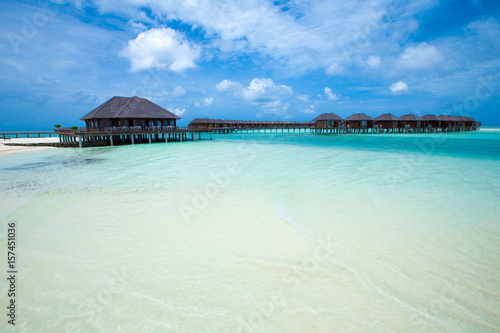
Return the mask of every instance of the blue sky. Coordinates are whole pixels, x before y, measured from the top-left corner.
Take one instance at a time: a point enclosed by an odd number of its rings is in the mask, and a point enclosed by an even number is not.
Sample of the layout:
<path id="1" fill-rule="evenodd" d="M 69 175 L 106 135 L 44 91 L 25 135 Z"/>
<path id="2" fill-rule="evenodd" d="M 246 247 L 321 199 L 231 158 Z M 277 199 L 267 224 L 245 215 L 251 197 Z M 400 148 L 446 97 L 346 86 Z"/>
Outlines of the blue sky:
<path id="1" fill-rule="evenodd" d="M 78 119 L 113 96 L 138 96 L 146 98 L 179 115 L 183 126 L 196 117 L 257 120 L 310 120 L 324 112 L 333 112 L 344 118 L 354 113 L 363 112 L 373 116 L 389 112 L 399 116 L 409 113 L 421 115 L 429 113 L 471 116 L 486 125 L 500 125 L 500 4 L 496 1 L 470 1 L 302 0 L 290 1 L 178 0 L 60 0 L 56 1 L 1 1 L 0 26 L 0 130 L 48 129 L 58 122 L 64 126 L 83 125 Z"/>

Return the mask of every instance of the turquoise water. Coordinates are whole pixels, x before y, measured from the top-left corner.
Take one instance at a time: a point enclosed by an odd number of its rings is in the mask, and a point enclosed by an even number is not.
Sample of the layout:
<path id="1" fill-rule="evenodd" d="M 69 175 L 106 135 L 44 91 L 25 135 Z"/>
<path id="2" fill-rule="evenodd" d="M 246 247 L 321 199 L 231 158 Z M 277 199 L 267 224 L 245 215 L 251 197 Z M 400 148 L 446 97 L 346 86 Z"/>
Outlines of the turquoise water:
<path id="1" fill-rule="evenodd" d="M 412 331 L 482 332 L 499 330 L 500 324 L 500 129 L 491 128 L 472 133 L 396 135 L 229 134 L 214 136 L 214 141 L 148 144 L 80 149 L 58 149 L 0 156 L 0 249 L 6 252 L 7 222 L 17 222 L 18 251 L 18 330 L 26 332 L 249 332 Z M 2 279 L 1 300 L 7 298 Z"/>

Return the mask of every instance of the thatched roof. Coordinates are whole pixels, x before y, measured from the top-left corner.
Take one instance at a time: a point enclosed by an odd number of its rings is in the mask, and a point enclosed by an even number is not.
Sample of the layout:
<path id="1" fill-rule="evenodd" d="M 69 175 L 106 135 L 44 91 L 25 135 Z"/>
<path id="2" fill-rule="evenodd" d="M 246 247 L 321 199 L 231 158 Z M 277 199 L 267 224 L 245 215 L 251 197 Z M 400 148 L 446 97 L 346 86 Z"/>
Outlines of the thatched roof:
<path id="1" fill-rule="evenodd" d="M 465 121 L 472 122 L 474 122 L 476 121 L 472 118 L 468 116 L 464 117 L 460 117 Z"/>
<path id="2" fill-rule="evenodd" d="M 422 120 L 427 121 L 436 121 L 438 120 L 436 116 L 431 114 L 427 114 L 429 115 L 425 115 L 421 117 Z"/>
<path id="3" fill-rule="evenodd" d="M 401 121 L 422 121 L 422 118 L 419 117 L 413 114 L 407 114 L 402 116 L 398 119 Z"/>
<path id="4" fill-rule="evenodd" d="M 321 120 L 327 120 L 342 121 L 343 119 L 337 115 L 333 113 L 323 113 L 312 120 L 312 122 L 315 122 Z"/>
<path id="5" fill-rule="evenodd" d="M 445 121 L 454 121 L 452 117 L 448 115 L 441 115 L 437 117 L 438 120 Z"/>
<path id="6" fill-rule="evenodd" d="M 209 119 L 207 118 L 196 118 L 194 119 L 189 123 L 195 124 L 198 123 L 208 123 L 209 121 Z"/>
<path id="7" fill-rule="evenodd" d="M 181 118 L 154 103 L 146 99 L 135 96 L 133 97 L 119 97 L 115 96 L 92 111 L 80 119 L 82 120 L 99 119 L 133 118 L 156 119 L 179 119 Z"/>
<path id="8" fill-rule="evenodd" d="M 451 116 L 454 121 L 458 121 L 460 122 L 465 121 L 461 118 L 463 117 L 457 116 Z"/>
<path id="9" fill-rule="evenodd" d="M 349 117 L 344 120 L 346 121 L 370 121 L 374 119 L 363 113 L 356 113 L 358 114 L 354 114 Z"/>
<path id="10" fill-rule="evenodd" d="M 379 116 L 374 119 L 376 121 L 395 121 L 399 120 L 399 118 L 389 113 L 385 114 L 383 114 Z"/>

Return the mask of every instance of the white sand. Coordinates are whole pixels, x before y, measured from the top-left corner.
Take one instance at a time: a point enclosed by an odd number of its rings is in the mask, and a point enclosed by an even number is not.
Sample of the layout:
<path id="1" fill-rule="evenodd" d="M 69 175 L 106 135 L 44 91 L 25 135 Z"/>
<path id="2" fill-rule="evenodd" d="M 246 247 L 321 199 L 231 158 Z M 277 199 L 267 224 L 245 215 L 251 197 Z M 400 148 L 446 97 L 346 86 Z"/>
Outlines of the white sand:
<path id="1" fill-rule="evenodd" d="M 59 137 L 57 136 L 50 138 L 11 138 L 11 140 L 3 140 L 3 138 L 0 138 L 0 155 L 32 151 L 49 149 L 53 149 L 56 147 L 45 147 L 41 146 L 37 147 L 19 146 L 8 146 L 3 143 L 54 143 L 59 142 Z"/>

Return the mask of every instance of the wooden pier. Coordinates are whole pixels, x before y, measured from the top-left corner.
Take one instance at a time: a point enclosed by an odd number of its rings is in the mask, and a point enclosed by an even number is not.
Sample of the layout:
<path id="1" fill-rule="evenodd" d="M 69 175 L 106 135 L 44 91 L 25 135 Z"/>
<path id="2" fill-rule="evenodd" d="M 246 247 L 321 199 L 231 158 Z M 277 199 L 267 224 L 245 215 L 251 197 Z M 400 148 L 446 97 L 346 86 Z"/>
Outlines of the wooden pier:
<path id="1" fill-rule="evenodd" d="M 208 130 L 216 134 L 244 133 L 311 133 L 314 129 L 309 126 L 300 126 L 278 127 L 274 127 L 270 126 L 266 127 L 217 127 Z"/>
<path id="2" fill-rule="evenodd" d="M 53 131 L 36 131 L 32 132 L 3 132 L 0 134 L 0 138 L 3 138 L 3 140 L 8 140 L 14 136 L 17 138 L 23 137 L 30 138 L 36 137 L 41 138 L 43 134 L 44 135 L 48 135 L 48 137 L 53 137 L 51 136 L 55 134 L 54 133 Z"/>
<path id="3" fill-rule="evenodd" d="M 442 133 L 472 131 L 479 130 L 481 123 L 469 117 L 443 115 L 437 116 L 428 114 L 421 117 L 411 114 L 398 117 L 391 114 L 382 114 L 375 119 L 363 113 L 358 113 L 344 119 L 333 113 L 324 113 L 309 122 L 291 121 L 258 121 L 197 118 L 190 122 L 188 128 L 195 129 L 207 129 L 216 134 L 243 133 L 300 133 L 325 134 L 356 134 L 407 133 Z"/>
<path id="4" fill-rule="evenodd" d="M 162 126 L 142 128 L 138 126 L 136 127 L 112 128 L 101 130 L 93 130 L 85 127 L 77 129 L 63 128 L 56 129 L 55 132 L 59 135 L 61 143 L 78 143 L 79 147 L 106 145 L 112 146 L 117 145 L 142 143 L 163 142 L 171 142 L 194 141 L 208 138 L 202 138 L 202 133 L 209 134 L 209 140 L 213 140 L 211 131 L 205 130 L 200 130 L 186 129 L 168 126 Z"/>
<path id="5" fill-rule="evenodd" d="M 208 130 L 216 134 L 247 133 L 300 133 L 323 134 L 385 134 L 399 134 L 422 133 L 445 133 L 471 131 L 479 130 L 480 125 L 478 126 L 467 126 L 439 127 L 404 127 L 386 128 L 380 127 L 362 128 L 336 127 L 316 128 L 308 126 L 298 127 L 218 127 Z"/>

